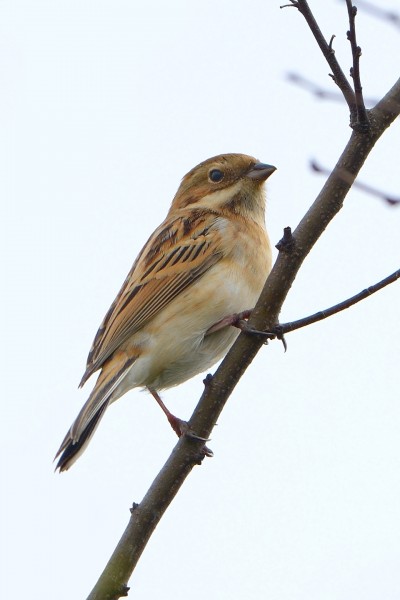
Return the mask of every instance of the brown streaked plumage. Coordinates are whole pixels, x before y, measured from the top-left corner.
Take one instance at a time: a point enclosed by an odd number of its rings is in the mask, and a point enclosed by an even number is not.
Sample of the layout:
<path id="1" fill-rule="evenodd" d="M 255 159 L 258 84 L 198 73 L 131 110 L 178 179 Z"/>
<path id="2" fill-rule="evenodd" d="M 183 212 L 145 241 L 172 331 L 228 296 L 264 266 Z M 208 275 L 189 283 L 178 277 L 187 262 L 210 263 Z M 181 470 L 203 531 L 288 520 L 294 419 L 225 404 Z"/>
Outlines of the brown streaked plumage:
<path id="1" fill-rule="evenodd" d="M 164 222 L 157 228 L 144 246 L 98 330 L 88 357 L 87 367 L 80 383 L 81 387 L 95 371 L 102 369 L 91 394 L 65 437 L 56 457 L 60 456 L 57 466 L 61 471 L 69 468 L 87 445 L 108 405 L 134 387 L 145 387 L 157 397 L 157 391 L 176 385 L 207 369 L 224 356 L 238 335 L 238 330 L 228 326 L 208 334 L 209 329 L 228 315 L 250 308 L 255 304 L 271 267 L 271 251 L 264 221 L 265 203 L 264 182 L 275 169 L 243 154 L 225 154 L 208 159 L 190 171 L 183 179 Z M 175 430 L 175 417 L 165 410 Z"/>

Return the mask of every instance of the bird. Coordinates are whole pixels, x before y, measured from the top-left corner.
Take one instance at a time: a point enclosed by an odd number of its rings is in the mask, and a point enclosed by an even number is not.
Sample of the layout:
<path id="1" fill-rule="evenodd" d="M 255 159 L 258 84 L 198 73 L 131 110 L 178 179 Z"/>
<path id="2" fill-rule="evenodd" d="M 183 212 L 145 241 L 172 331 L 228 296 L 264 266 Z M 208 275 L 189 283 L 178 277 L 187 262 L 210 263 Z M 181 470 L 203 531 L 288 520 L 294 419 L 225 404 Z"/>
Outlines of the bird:
<path id="1" fill-rule="evenodd" d="M 228 153 L 209 158 L 197 165 L 184 176 L 165 219 L 149 238 L 140 252 L 98 330 L 89 353 L 85 372 L 80 383 L 81 388 L 95 372 L 100 371 L 93 390 L 66 435 L 55 457 L 60 472 L 69 469 L 87 446 L 108 406 L 134 387 L 147 389 L 159 403 L 176 433 L 181 436 L 185 431 L 184 422 L 173 415 L 162 402 L 159 392 L 180 384 L 206 370 L 223 358 L 240 333 L 238 329 L 229 325 L 229 317 L 253 307 L 258 299 L 271 268 L 272 254 L 265 223 L 265 181 L 277 168 L 244 154 Z"/>

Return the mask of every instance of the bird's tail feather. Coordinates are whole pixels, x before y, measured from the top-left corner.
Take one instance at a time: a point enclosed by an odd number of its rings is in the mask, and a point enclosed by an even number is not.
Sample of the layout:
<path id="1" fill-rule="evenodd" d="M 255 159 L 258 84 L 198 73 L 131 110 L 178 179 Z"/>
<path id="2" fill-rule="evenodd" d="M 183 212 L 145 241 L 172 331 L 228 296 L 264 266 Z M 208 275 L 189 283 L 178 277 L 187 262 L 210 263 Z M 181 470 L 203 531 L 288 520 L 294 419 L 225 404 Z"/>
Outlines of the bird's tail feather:
<path id="1" fill-rule="evenodd" d="M 128 356 L 121 352 L 119 357 L 114 355 L 113 360 L 104 365 L 93 390 L 65 437 L 54 459 L 59 458 L 56 468 L 62 471 L 67 470 L 77 459 L 82 453 L 88 444 L 96 429 L 108 405 L 119 396 L 113 397 L 112 396 L 128 373 L 137 356 Z"/>
<path id="2" fill-rule="evenodd" d="M 56 470 L 59 469 L 60 472 L 64 471 L 70 468 L 83 452 L 88 444 L 96 429 L 108 405 L 108 401 L 102 405 L 98 411 L 89 422 L 79 438 L 77 442 L 73 442 L 69 431 L 65 437 L 63 442 L 55 458 L 60 457 L 57 463 Z"/>

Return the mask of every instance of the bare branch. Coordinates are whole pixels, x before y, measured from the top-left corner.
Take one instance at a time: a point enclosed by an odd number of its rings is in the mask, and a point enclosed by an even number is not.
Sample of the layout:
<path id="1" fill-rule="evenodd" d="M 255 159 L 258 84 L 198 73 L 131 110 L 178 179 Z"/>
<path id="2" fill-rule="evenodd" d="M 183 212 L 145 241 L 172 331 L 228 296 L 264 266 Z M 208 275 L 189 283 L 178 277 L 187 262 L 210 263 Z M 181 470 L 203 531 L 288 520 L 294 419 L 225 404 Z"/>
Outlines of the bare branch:
<path id="1" fill-rule="evenodd" d="M 280 310 L 300 267 L 309 252 L 330 222 L 340 210 L 348 190 L 376 142 L 386 129 L 400 113 L 400 80 L 371 112 L 371 131 L 363 135 L 353 129 L 351 138 L 339 160 L 338 165 L 328 178 L 319 195 L 294 232 L 290 251 L 280 252 L 249 321 L 249 326 L 259 331 L 269 331 L 278 322 Z M 125 593 L 128 580 L 140 557 L 148 540 L 164 513 L 195 464 L 199 464 L 204 456 L 204 441 L 182 435 L 168 460 L 140 504 L 132 512 L 129 523 L 99 580 L 87 600 L 115 600 Z M 205 389 L 189 422 L 190 429 L 202 438 L 208 438 L 233 389 L 263 344 L 263 337 L 241 333 L 213 377 L 206 377 Z M 344 181 L 340 174 L 341 169 L 349 173 L 349 181 Z"/>
<path id="2" fill-rule="evenodd" d="M 354 296 L 343 301 L 331 307 L 295 321 L 275 325 L 269 331 L 262 331 L 255 329 L 248 324 L 248 320 L 254 310 L 247 310 L 224 319 L 220 324 L 230 325 L 238 328 L 242 331 L 250 335 L 259 337 L 266 345 L 271 340 L 277 339 L 283 342 L 285 353 L 287 349 L 287 344 L 284 336 L 288 333 L 323 320 L 340 312 L 347 309 L 377 292 L 388 285 L 397 281 L 400 277 L 400 269 L 379 282 L 365 289 Z"/>
<path id="3" fill-rule="evenodd" d="M 369 122 L 363 98 L 359 64 L 361 53 L 361 47 L 357 45 L 355 23 L 355 19 L 357 12 L 357 7 L 353 6 L 352 0 L 346 0 L 346 3 L 348 12 L 350 29 L 347 33 L 347 37 L 350 42 L 351 46 L 353 61 L 353 65 L 350 70 L 350 74 L 353 79 L 356 105 L 356 120 L 351 120 L 351 126 L 360 129 L 360 131 L 367 131 L 369 128 Z"/>
<path id="4" fill-rule="evenodd" d="M 247 310 L 230 317 L 228 324 L 234 326 L 251 335 L 261 336 L 261 337 L 267 345 L 269 340 L 278 339 L 284 342 L 285 352 L 287 348 L 283 335 L 325 319 L 349 308 L 359 302 L 365 299 L 389 285 L 397 281 L 400 277 L 400 268 L 398 270 L 377 283 L 372 285 L 355 295 L 329 308 L 317 312 L 312 315 L 290 322 L 277 324 L 267 331 L 262 331 L 254 329 L 248 325 L 247 321 L 250 317 L 253 311 Z"/>
<path id="5" fill-rule="evenodd" d="M 329 43 L 328 43 L 322 33 L 310 9 L 306 0 L 291 0 L 292 4 L 281 6 L 281 8 L 292 6 L 298 9 L 305 19 L 320 48 L 332 71 L 331 77 L 338 86 L 342 93 L 349 108 L 350 114 L 350 122 L 352 123 L 357 117 L 357 109 L 355 95 L 353 90 L 350 84 L 340 66 L 335 56 L 335 53 L 332 47 L 332 36 Z"/>
<path id="6" fill-rule="evenodd" d="M 400 269 L 399 269 L 379 282 L 367 288 L 350 298 L 329 308 L 325 309 L 307 317 L 288 323 L 280 324 L 276 329 L 278 336 L 285 334 L 327 318 L 344 310 L 367 298 L 388 285 L 397 281 L 400 277 Z"/>
<path id="7" fill-rule="evenodd" d="M 239 380 L 263 344 L 265 338 L 241 333 L 214 375 L 206 378 L 204 391 L 188 423 L 189 427 L 198 437 L 181 436 L 172 453 L 141 502 L 132 509 L 129 522 L 105 569 L 89 596 L 87 600 L 115 600 L 127 594 L 127 583 L 150 537 L 163 515 L 194 466 L 201 463 L 204 457 L 204 439 L 208 438 L 222 410 Z M 362 166 L 378 139 L 400 113 L 400 79 L 382 100 L 370 111 L 371 129 L 362 132 L 354 128 L 350 139 L 335 168 L 329 176 L 317 198 L 292 234 L 290 230 L 286 230 L 277 259 L 248 322 L 249 327 L 261 331 L 269 331 L 278 323 L 280 311 L 292 284 L 304 260 L 330 222 L 341 209 L 345 198 Z M 357 118 L 357 105 L 355 95 L 336 59 L 332 47 L 332 39 L 327 44 L 305 0 L 291 0 L 290 6 L 296 7 L 304 16 L 326 59 L 332 70 L 334 80 L 341 90 L 350 110 L 352 122 Z M 334 307 L 307 318 L 309 323 L 326 317 Z M 290 331 L 303 325 L 289 323 Z M 370 295 L 373 286 L 360 294 Z M 354 298 L 346 301 L 349 306 Z"/>
<path id="8" fill-rule="evenodd" d="M 127 595 L 127 583 L 153 531 L 194 465 L 200 464 L 205 455 L 201 450 L 205 443 L 183 435 L 178 442 L 172 453 L 141 502 L 133 505 L 129 522 L 118 544 L 97 583 L 86 600 L 114 600 Z"/>
<path id="9" fill-rule="evenodd" d="M 371 124 L 376 119 L 383 124 L 388 126 L 392 123 L 394 119 L 398 117 L 400 113 L 400 96 L 399 92 L 400 84 L 400 77 L 389 91 L 375 106 L 369 113 Z"/>
<path id="10" fill-rule="evenodd" d="M 400 205 L 400 197 L 394 197 L 387 194 L 362 182 L 355 180 L 353 186 L 362 191 L 371 195 L 373 195 L 383 200 L 387 203 L 392 206 L 396 206 Z M 326 175 L 329 175 L 331 171 L 321 166 L 313 159 L 310 163 L 311 168 L 316 172 Z M 342 170 L 338 170 L 338 174 L 343 180 L 348 182 L 352 179 L 352 175 L 348 172 L 343 169 Z"/>

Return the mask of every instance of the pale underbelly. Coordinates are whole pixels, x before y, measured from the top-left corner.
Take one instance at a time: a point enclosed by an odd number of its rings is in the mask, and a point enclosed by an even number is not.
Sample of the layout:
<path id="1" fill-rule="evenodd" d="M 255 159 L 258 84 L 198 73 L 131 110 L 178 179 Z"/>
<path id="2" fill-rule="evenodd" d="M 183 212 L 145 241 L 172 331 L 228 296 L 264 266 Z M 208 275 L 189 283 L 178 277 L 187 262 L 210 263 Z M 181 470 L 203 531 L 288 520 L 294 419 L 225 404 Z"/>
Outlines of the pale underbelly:
<path id="1" fill-rule="evenodd" d="M 198 281 L 176 299 L 131 339 L 140 349 L 139 355 L 129 372 L 112 396 L 112 402 L 133 387 L 150 387 L 160 390 L 177 385 L 208 369 L 225 355 L 239 334 L 238 329 L 229 326 L 206 336 L 207 329 L 227 316 L 251 308 L 255 305 L 262 287 L 248 286 L 248 282 L 242 281 L 236 277 L 231 279 L 222 277 L 217 268 L 212 279 L 208 273 L 207 281 L 203 279 Z"/>

